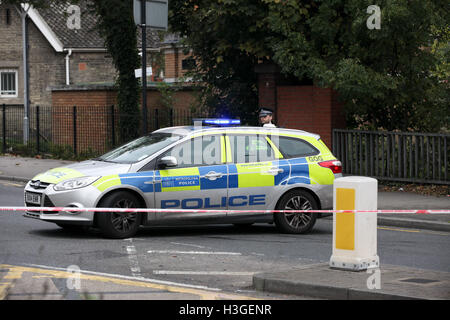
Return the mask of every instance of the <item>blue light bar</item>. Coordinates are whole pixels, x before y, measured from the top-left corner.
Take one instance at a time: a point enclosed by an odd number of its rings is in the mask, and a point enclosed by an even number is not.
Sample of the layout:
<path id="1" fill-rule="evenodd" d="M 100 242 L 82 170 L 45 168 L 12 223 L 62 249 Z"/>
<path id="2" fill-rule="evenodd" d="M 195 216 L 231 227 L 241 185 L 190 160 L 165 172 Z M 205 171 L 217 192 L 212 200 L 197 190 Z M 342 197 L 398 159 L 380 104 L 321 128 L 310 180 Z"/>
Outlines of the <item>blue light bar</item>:
<path id="1" fill-rule="evenodd" d="M 227 126 L 240 125 L 241 123 L 239 119 L 235 119 L 217 118 L 209 118 L 205 119 L 193 119 L 193 123 L 201 121 L 203 125 L 208 125 L 223 126 Z"/>

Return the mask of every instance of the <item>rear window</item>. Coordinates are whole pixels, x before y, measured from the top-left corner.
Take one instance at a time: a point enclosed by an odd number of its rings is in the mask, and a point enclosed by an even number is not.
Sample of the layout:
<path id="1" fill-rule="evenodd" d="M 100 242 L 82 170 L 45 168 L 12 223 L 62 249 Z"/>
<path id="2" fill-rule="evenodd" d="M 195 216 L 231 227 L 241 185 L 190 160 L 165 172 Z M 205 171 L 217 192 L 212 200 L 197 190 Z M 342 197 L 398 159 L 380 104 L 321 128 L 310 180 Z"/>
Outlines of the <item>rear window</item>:
<path id="1" fill-rule="evenodd" d="M 308 142 L 301 139 L 289 137 L 279 136 L 271 136 L 270 138 L 272 141 L 278 148 L 285 158 L 295 158 L 300 157 L 311 156 L 316 155 L 320 153 L 317 149 Z"/>

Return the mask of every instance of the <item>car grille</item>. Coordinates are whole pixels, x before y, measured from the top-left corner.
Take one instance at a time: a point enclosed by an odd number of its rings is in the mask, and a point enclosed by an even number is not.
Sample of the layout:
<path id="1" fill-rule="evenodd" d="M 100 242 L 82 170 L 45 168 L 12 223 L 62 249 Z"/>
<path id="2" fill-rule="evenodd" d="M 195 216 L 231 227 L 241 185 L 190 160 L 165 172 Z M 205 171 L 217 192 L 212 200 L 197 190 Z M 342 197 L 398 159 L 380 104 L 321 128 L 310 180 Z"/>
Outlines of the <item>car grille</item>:
<path id="1" fill-rule="evenodd" d="M 36 190 L 40 190 L 45 189 L 50 185 L 50 183 L 46 183 L 38 180 L 32 180 L 30 184 L 30 187 Z"/>

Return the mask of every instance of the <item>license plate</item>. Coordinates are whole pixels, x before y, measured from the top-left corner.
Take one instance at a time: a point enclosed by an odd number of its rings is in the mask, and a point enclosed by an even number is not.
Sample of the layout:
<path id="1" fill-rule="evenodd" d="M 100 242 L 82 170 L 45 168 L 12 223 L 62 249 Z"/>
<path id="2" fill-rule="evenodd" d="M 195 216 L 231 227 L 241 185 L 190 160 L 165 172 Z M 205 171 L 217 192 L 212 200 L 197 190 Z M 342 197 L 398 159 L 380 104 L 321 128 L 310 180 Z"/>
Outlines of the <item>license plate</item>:
<path id="1" fill-rule="evenodd" d="M 39 205 L 41 204 L 41 196 L 40 194 L 32 193 L 27 192 L 25 195 L 25 201 L 28 203 Z"/>

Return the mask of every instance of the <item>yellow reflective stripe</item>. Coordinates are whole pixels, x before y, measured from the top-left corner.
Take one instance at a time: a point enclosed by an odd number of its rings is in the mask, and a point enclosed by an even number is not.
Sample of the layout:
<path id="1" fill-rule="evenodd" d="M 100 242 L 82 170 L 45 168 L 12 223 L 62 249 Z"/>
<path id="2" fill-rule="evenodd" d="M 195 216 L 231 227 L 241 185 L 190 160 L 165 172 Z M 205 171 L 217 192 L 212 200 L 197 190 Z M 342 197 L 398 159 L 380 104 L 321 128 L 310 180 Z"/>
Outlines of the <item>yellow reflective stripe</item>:
<path id="1" fill-rule="evenodd" d="M 80 172 L 73 169 L 67 168 L 62 168 L 64 167 L 60 168 L 55 168 L 45 172 L 37 175 L 31 180 L 39 180 L 43 182 L 55 184 L 60 182 L 66 180 L 72 179 L 85 176 L 85 175 Z"/>
<path id="2" fill-rule="evenodd" d="M 272 162 L 257 162 L 255 163 L 236 164 L 236 166 L 238 177 L 238 188 L 256 187 L 271 186 L 275 186 L 275 178 L 273 175 L 266 173 L 272 166 Z"/>
<path id="3" fill-rule="evenodd" d="M 231 164 L 232 160 L 231 145 L 230 140 L 228 136 L 225 137 L 226 153 L 226 162 Z"/>
<path id="4" fill-rule="evenodd" d="M 93 186 L 97 188 L 101 193 L 111 187 L 118 185 L 121 185 L 121 181 L 118 175 L 109 175 L 111 176 L 106 176 L 101 178 L 94 183 Z"/>
<path id="5" fill-rule="evenodd" d="M 220 141 L 221 145 L 221 161 L 222 163 L 226 163 L 227 162 L 226 153 L 225 138 L 222 134 Z"/>
<path id="6" fill-rule="evenodd" d="M 271 140 L 269 137 L 266 137 L 267 142 L 269 143 L 273 150 L 275 154 L 275 157 L 278 159 L 283 159 L 283 155 L 282 154 L 276 146 Z"/>
<path id="7" fill-rule="evenodd" d="M 324 161 L 333 160 L 337 160 L 332 154 L 328 153 L 329 154 L 321 154 L 317 156 L 306 157 L 307 164 L 308 162 L 309 173 L 311 184 L 321 184 L 328 185 L 333 184 L 335 177 L 333 173 L 330 169 L 321 166 L 317 163 Z"/>
<path id="8" fill-rule="evenodd" d="M 355 212 L 337 212 L 336 217 L 335 247 L 338 249 L 349 250 L 354 250 L 355 244 Z M 336 188 L 336 210 L 355 210 L 355 189 L 347 188 Z"/>
<path id="9" fill-rule="evenodd" d="M 192 167 L 190 168 L 178 168 L 172 169 L 160 170 L 160 176 L 165 177 L 187 176 L 192 175 L 199 175 L 199 172 L 198 167 Z"/>
<path id="10" fill-rule="evenodd" d="M 162 178 L 166 177 L 170 177 L 175 179 L 178 177 L 194 176 L 200 179 L 200 175 L 198 167 L 194 167 L 190 168 L 180 168 L 174 169 L 160 170 L 160 175 Z M 182 186 L 164 187 L 164 183 L 161 182 L 161 191 L 164 192 L 188 191 L 191 190 L 200 190 L 200 184 L 191 186 Z"/>

